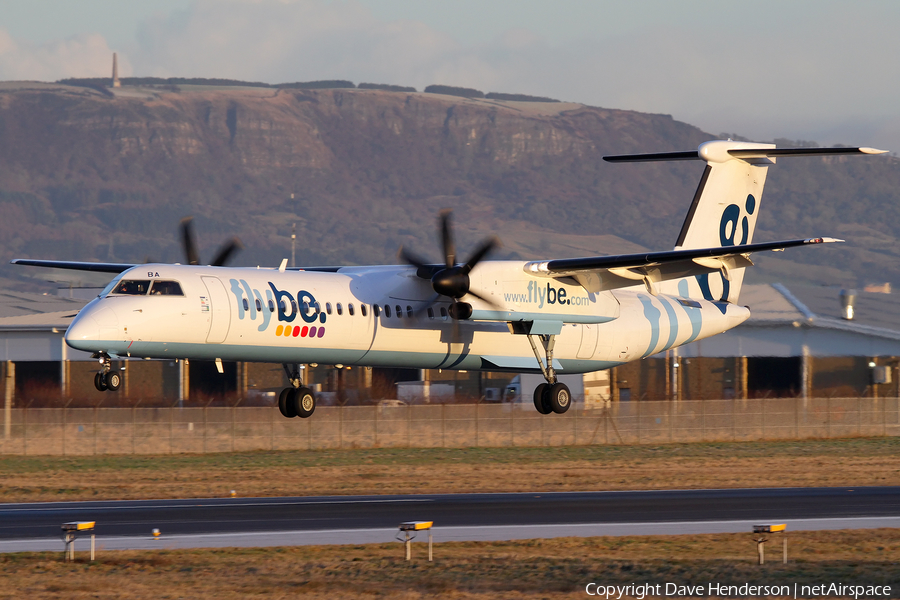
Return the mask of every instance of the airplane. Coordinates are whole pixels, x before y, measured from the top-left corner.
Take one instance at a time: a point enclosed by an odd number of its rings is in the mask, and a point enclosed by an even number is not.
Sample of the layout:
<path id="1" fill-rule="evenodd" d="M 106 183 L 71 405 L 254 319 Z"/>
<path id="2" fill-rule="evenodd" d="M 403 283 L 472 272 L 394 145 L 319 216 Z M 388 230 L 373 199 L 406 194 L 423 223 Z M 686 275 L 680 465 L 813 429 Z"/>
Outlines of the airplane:
<path id="1" fill-rule="evenodd" d="M 442 212 L 439 220 L 444 262 L 434 264 L 401 247 L 404 265 L 288 268 L 286 258 L 278 268 L 239 268 L 223 266 L 239 245 L 236 239 L 227 244 L 209 266 L 200 264 L 189 219 L 181 223 L 188 264 L 124 264 L 18 259 L 13 264 L 93 271 L 116 275 L 103 291 L 77 314 L 64 336 L 68 346 L 91 353 L 101 366 L 93 380 L 98 391 L 116 391 L 122 384 L 122 373 L 111 369 L 112 357 L 215 360 L 221 373 L 222 360 L 282 363 L 292 385 L 279 394 L 278 405 L 283 417 L 311 417 L 316 407 L 315 393 L 302 382 L 301 364 L 540 373 L 546 380 L 533 391 L 534 406 L 540 414 L 565 413 L 572 404 L 571 392 L 557 377 L 606 369 L 730 330 L 750 317 L 749 309 L 738 304 L 745 269 L 752 265 L 750 253 L 843 241 L 824 237 L 752 243 L 768 167 L 785 157 L 883 154 L 874 148 L 777 148 L 772 144 L 716 140 L 701 144 L 696 151 L 606 156 L 608 163 L 702 159 L 707 163 L 673 250 L 609 256 L 523 261 L 483 260 L 498 245 L 495 239 L 484 240 L 465 262 L 458 262 L 449 212 Z"/>

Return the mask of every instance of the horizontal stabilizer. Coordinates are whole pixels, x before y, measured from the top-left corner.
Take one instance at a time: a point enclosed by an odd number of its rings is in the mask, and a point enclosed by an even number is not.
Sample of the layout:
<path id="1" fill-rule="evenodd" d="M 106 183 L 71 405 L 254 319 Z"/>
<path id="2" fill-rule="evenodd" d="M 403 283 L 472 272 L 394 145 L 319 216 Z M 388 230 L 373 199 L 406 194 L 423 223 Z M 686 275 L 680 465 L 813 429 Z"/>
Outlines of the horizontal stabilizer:
<path id="1" fill-rule="evenodd" d="M 883 154 L 889 151 L 865 147 L 802 148 L 737 148 L 727 151 L 728 155 L 738 159 L 759 158 L 772 158 L 794 156 L 817 156 L 862 154 L 869 155 Z M 684 151 L 682 152 L 670 152 L 604 156 L 603 159 L 608 162 L 638 162 L 692 160 L 709 160 L 708 156 L 701 156 L 700 151 Z"/>

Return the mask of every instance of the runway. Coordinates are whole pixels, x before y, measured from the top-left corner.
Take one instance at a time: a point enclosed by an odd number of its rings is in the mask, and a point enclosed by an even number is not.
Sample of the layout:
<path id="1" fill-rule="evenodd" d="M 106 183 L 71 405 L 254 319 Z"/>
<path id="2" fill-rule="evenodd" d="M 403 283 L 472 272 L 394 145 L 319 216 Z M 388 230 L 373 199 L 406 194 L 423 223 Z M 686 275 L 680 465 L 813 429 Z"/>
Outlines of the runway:
<path id="1" fill-rule="evenodd" d="M 749 531 L 752 524 L 763 522 L 787 522 L 789 530 L 900 527 L 900 487 L 866 487 L 858 488 L 771 488 L 749 489 L 604 492 L 261 498 L 238 498 L 15 504 L 0 504 L 0 552 L 61 548 L 60 525 L 69 521 L 95 521 L 99 546 L 106 548 L 254 546 L 388 542 L 394 539 L 400 521 L 433 520 L 435 541 L 523 539 L 541 537 L 605 535 L 639 535 Z M 162 532 L 161 540 L 153 540 L 149 532 L 156 527 Z"/>

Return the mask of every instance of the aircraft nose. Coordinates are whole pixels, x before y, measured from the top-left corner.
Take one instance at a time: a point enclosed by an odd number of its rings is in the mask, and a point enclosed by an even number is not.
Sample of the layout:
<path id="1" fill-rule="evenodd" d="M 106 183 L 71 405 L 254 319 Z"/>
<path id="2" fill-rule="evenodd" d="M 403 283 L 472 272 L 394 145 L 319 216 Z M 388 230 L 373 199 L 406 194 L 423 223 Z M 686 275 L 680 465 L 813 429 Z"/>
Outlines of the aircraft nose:
<path id="1" fill-rule="evenodd" d="M 66 342 L 70 347 L 80 350 L 92 352 L 105 349 L 98 346 L 98 342 L 111 340 L 115 335 L 117 320 L 115 313 L 107 308 L 96 311 L 86 307 L 75 318 L 66 331 L 65 338 Z"/>
<path id="2" fill-rule="evenodd" d="M 68 328 L 65 335 L 65 340 L 68 345 L 73 348 L 88 351 L 93 349 L 85 345 L 99 340 L 100 325 L 90 314 L 78 314 Z"/>

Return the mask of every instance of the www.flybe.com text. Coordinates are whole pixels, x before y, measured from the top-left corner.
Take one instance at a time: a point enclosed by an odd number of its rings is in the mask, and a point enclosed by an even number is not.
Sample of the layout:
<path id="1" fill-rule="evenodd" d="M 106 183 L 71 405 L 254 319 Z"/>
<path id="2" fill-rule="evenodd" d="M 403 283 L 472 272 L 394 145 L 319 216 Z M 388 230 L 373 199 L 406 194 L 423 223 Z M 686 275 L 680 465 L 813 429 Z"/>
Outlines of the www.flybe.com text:
<path id="1" fill-rule="evenodd" d="M 562 305 L 585 306 L 590 304 L 590 298 L 587 296 L 570 296 L 565 288 L 554 288 L 548 282 L 545 288 L 541 286 L 537 282 L 531 281 L 528 284 L 526 293 L 505 293 L 505 301 L 512 302 L 520 304 L 529 303 L 538 303 L 538 308 L 542 308 L 546 305 Z"/>

